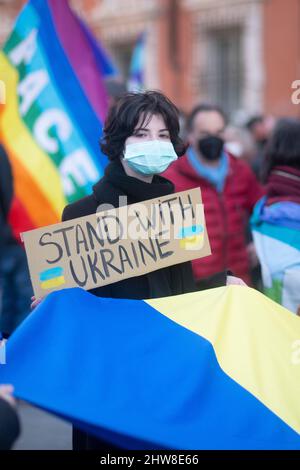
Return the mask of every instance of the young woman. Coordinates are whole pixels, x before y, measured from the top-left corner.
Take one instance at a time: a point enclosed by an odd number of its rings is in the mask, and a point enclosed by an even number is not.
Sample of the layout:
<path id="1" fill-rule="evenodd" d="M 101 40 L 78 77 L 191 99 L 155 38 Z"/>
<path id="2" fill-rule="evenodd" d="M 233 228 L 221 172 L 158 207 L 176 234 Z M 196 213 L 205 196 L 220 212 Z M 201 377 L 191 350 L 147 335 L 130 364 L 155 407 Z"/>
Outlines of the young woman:
<path id="1" fill-rule="evenodd" d="M 111 109 L 105 123 L 104 134 L 101 144 L 102 151 L 106 154 L 110 162 L 106 168 L 104 176 L 93 188 L 92 194 L 66 207 L 63 212 L 62 219 L 64 221 L 96 213 L 100 205 L 109 204 L 118 208 L 122 197 L 126 196 L 126 203 L 130 204 L 174 193 L 174 185 L 159 174 L 166 170 L 168 166 L 185 152 L 185 147 L 179 136 L 179 128 L 178 109 L 162 94 L 153 90 L 142 93 L 130 93 L 121 97 Z M 124 280 L 91 290 L 92 294 L 103 297 L 135 299 L 142 299 L 168 296 L 186 293 L 195 290 L 195 285 L 192 272 L 191 263 L 187 262 L 165 268 L 140 276 Z M 73 437 L 73 449 L 106 449 L 114 448 L 109 443 L 98 440 L 74 428 Z M 243 283 L 239 279 L 232 278 L 227 283 Z M 226 272 L 224 272 L 222 283 L 226 284 Z"/>
<path id="2" fill-rule="evenodd" d="M 300 313 L 300 173 L 300 120 L 289 118 L 279 120 L 267 146 L 264 164 L 264 179 L 266 183 L 267 195 L 256 204 L 251 222 L 256 249 L 261 264 L 265 293 L 274 300 L 280 303 L 295 313 Z"/>

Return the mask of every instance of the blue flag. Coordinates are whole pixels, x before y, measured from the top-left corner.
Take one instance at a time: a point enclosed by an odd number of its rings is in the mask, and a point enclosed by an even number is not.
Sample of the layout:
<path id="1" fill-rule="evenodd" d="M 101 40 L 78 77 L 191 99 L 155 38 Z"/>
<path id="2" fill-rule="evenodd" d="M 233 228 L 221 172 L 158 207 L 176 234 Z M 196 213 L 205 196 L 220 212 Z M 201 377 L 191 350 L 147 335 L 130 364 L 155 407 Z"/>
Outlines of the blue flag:
<path id="1" fill-rule="evenodd" d="M 13 383 L 16 396 L 73 423 L 80 428 L 122 448 L 139 449 L 300 449 L 300 403 L 299 398 L 300 364 L 300 319 L 279 305 L 254 290 L 238 285 L 171 297 L 143 301 L 100 298 L 78 288 L 58 291 L 50 294 L 25 321 L 7 343 L 7 365 L 0 365 L 0 383 Z"/>

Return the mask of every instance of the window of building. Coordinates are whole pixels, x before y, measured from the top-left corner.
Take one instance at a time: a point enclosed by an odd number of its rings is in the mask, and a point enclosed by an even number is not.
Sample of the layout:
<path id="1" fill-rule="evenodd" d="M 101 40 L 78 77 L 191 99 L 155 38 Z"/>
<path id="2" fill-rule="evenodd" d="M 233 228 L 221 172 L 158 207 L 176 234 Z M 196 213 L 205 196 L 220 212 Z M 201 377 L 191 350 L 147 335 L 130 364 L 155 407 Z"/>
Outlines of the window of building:
<path id="1" fill-rule="evenodd" d="M 243 79 L 242 56 L 241 44 L 242 40 L 242 33 L 241 28 L 237 28 L 219 29 L 211 30 L 207 32 L 207 46 L 206 57 L 203 69 L 201 72 L 201 89 L 206 100 L 219 104 L 229 115 L 241 108 L 241 104 Z"/>
<path id="2" fill-rule="evenodd" d="M 133 50 L 135 45 L 133 41 L 129 43 L 125 43 L 123 44 L 119 43 L 115 43 L 110 46 L 111 55 L 113 58 L 124 81 L 127 82 L 129 77 L 130 67 L 132 56 Z"/>

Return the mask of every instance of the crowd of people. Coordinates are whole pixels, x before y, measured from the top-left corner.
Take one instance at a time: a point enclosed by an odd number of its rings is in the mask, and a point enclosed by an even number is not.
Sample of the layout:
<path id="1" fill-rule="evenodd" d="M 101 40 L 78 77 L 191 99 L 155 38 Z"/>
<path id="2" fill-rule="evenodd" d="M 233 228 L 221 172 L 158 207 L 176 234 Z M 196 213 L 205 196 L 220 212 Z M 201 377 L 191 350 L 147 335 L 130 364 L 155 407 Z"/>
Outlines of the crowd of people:
<path id="1" fill-rule="evenodd" d="M 291 286 L 295 314 L 300 307 L 300 261 L 293 255 L 278 252 L 268 253 L 268 243 L 261 244 L 256 236 L 257 228 L 267 223 L 275 239 L 288 230 L 296 248 L 300 233 L 300 120 L 293 118 L 274 119 L 268 116 L 254 116 L 241 128 L 230 126 L 226 115 L 220 107 L 210 104 L 198 104 L 184 120 L 179 121 L 179 113 L 174 104 L 159 92 L 125 93 L 112 104 L 105 123 L 101 147 L 109 160 L 103 178 L 94 186 L 92 194 L 66 207 L 62 215 L 63 221 L 95 213 L 100 204 L 109 203 L 117 208 L 120 196 L 126 195 L 129 204 L 193 188 L 200 188 L 204 205 L 206 222 L 212 254 L 208 257 L 162 269 L 134 278 L 127 279 L 90 291 L 94 295 L 104 297 L 139 299 L 168 296 L 232 284 L 245 284 L 261 289 L 281 304 L 282 299 L 274 287 L 284 279 L 286 290 Z M 3 148 L 0 153 L 0 261 L 1 303 L 0 330 L 6 339 L 28 314 L 31 295 L 29 277 L 23 248 L 14 237 L 9 224 L 9 210 L 13 195 L 13 182 L 7 156 Z M 74 428 L 73 433 L 73 449 L 109 449 L 110 445 Z M 12 420 L 12 405 L 0 399 L 0 409 L 9 407 Z M 41 299 L 34 299 L 33 308 Z"/>

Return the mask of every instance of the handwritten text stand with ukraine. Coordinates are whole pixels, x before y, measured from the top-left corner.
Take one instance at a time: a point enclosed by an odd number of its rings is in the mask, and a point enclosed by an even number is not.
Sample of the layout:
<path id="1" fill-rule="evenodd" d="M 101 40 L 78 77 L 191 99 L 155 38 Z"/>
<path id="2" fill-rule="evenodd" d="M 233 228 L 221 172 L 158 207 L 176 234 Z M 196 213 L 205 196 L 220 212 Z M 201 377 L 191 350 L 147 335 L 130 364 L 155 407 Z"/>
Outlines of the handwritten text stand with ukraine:
<path id="1" fill-rule="evenodd" d="M 44 296 L 53 291 L 69 287 L 80 287 L 87 290 L 187 261 L 210 255 L 210 247 L 206 227 L 200 188 L 182 192 L 134 204 L 102 211 L 100 205 L 99 212 L 91 215 L 29 231 L 21 234 L 25 245 L 34 292 L 37 297 Z"/>

